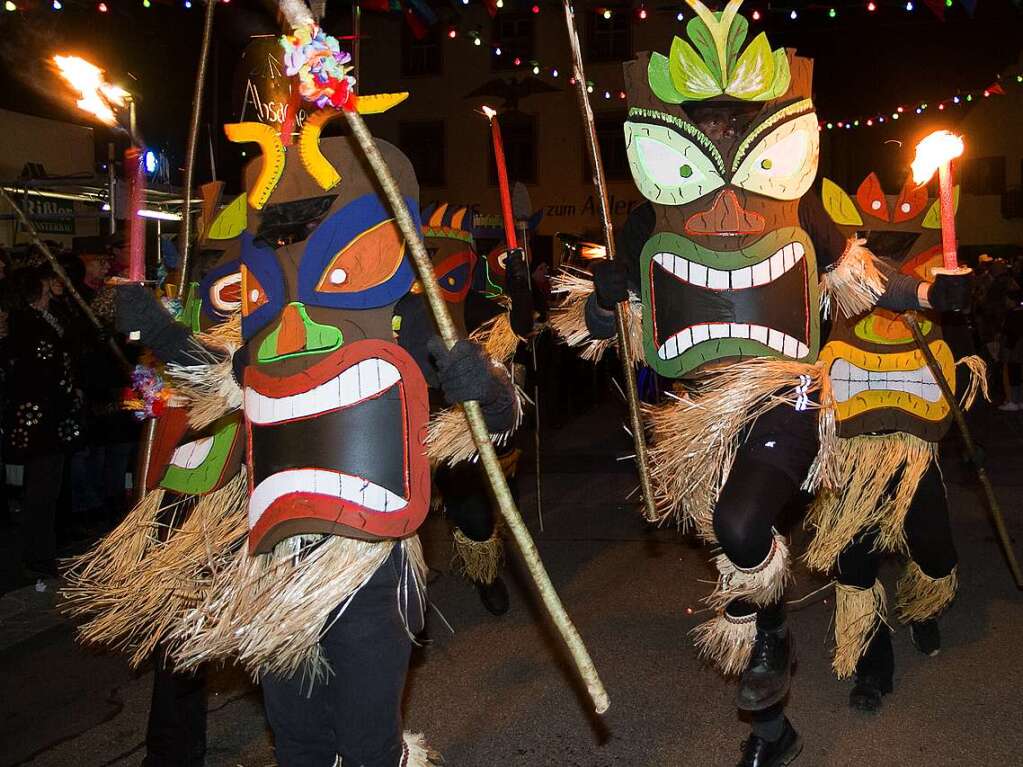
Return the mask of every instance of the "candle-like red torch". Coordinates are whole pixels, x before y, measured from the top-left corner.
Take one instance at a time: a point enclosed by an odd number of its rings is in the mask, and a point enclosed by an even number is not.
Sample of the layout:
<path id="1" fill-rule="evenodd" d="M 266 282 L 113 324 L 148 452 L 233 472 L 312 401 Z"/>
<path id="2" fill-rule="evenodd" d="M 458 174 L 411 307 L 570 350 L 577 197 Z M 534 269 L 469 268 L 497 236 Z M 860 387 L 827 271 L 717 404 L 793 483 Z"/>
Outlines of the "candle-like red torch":
<path id="1" fill-rule="evenodd" d="M 512 204 L 502 139 L 496 111 L 490 107 L 483 105 L 482 110 L 490 122 L 492 138 L 498 181 L 502 212 L 506 237 L 506 244 L 508 249 L 518 248 L 515 227 L 515 222 Z"/>
<path id="2" fill-rule="evenodd" d="M 952 160 L 963 155 L 964 145 L 961 137 L 945 130 L 939 130 L 925 137 L 916 147 L 916 155 L 911 165 L 914 182 L 919 185 L 926 183 L 932 178 L 936 169 L 939 175 L 939 198 L 944 269 L 953 271 L 958 269 L 956 246 L 954 193 L 952 177 Z"/>

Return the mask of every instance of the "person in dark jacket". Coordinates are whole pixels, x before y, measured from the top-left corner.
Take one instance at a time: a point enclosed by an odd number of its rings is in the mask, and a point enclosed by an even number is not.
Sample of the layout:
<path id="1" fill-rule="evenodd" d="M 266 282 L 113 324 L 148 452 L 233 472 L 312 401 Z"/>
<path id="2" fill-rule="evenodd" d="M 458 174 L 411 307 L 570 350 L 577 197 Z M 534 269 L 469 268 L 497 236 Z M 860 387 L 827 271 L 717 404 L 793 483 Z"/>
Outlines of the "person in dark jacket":
<path id="1" fill-rule="evenodd" d="M 80 417 L 81 403 L 77 396 L 71 357 L 64 320 L 60 319 L 56 304 L 64 292 L 63 284 L 47 264 L 22 268 L 15 277 L 22 305 L 11 311 L 4 366 L 5 378 L 5 395 L 3 411 L 4 453 L 6 463 L 24 466 L 23 506 L 21 511 L 25 566 L 33 573 L 55 576 L 55 513 L 61 488 L 65 456 L 81 435 Z"/>

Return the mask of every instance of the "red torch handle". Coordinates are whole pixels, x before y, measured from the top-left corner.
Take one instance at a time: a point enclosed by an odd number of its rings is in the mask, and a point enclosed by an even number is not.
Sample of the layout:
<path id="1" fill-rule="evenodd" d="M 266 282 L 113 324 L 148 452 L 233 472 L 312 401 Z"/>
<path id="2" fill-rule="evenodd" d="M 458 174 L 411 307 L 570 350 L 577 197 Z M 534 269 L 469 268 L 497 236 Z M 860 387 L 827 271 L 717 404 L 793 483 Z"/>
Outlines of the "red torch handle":
<path id="1" fill-rule="evenodd" d="M 939 198 L 942 240 L 943 264 L 945 269 L 954 270 L 958 268 L 956 243 L 955 222 L 955 208 L 954 204 L 951 165 L 951 160 L 939 164 Z"/>
<path id="2" fill-rule="evenodd" d="M 124 171 L 127 183 L 128 208 L 127 217 L 129 265 L 128 280 L 139 283 L 145 281 L 145 220 L 139 216 L 139 211 L 143 208 L 145 187 L 145 181 L 143 163 L 143 150 L 138 147 L 131 147 L 125 151 Z"/>
<path id="3" fill-rule="evenodd" d="M 497 117 L 490 118 L 492 137 L 501 203 L 507 247 L 510 249 L 517 248 L 517 240 L 515 228 L 515 224 L 502 139 Z"/>

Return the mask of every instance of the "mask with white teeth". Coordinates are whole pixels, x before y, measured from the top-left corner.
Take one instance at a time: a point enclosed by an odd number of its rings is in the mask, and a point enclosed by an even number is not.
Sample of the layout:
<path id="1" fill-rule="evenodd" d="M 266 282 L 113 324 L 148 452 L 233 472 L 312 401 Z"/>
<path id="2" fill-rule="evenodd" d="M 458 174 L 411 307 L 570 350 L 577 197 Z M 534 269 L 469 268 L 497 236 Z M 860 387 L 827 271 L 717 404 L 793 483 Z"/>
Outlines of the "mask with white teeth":
<path id="1" fill-rule="evenodd" d="M 687 31 L 690 42 L 675 37 L 669 56 L 646 52 L 624 66 L 630 108 L 625 137 L 632 176 L 641 193 L 652 202 L 656 218 L 653 234 L 642 250 L 640 261 L 645 356 L 648 364 L 664 377 L 684 378 L 719 360 L 768 356 L 814 362 L 820 348 L 816 260 L 809 236 L 799 225 L 798 206 L 816 176 L 819 144 L 818 122 L 811 99 L 812 62 L 783 49 L 772 51 L 763 32 L 745 46 L 749 23 L 737 13 L 741 0 L 731 0 L 722 13 L 711 12 L 697 0 Z M 725 117 L 706 121 L 693 116 L 710 109 Z"/>
<path id="2" fill-rule="evenodd" d="M 897 313 L 879 308 L 853 319 L 837 316 L 820 355 L 829 372 L 836 403 L 836 416 L 840 435 L 846 438 L 868 433 L 902 431 L 928 441 L 939 441 L 950 427 L 952 414 L 910 331 Z M 898 195 L 885 195 L 877 176 L 872 173 L 864 180 L 852 197 L 828 179 L 823 180 L 822 201 L 829 215 L 846 235 L 865 237 L 871 251 L 891 256 L 892 266 L 921 280 L 933 280 L 932 269 L 942 266 L 939 202 L 929 199 L 926 187 L 917 187 L 909 177 Z M 956 385 L 954 354 L 944 339 L 936 316 L 923 315 L 918 320 L 926 340 L 954 392 Z"/>
<path id="3" fill-rule="evenodd" d="M 272 127 L 256 124 L 228 126 L 229 139 L 259 142 L 263 156 L 246 167 L 247 219 L 241 238 L 240 292 L 244 349 L 244 410 L 249 442 L 249 550 L 261 554 L 293 535 L 334 534 L 373 540 L 405 537 L 413 534 L 427 514 L 430 494 L 429 467 L 424 442 L 429 409 L 426 383 L 417 364 L 393 339 L 393 305 L 412 288 L 414 275 L 400 231 L 350 137 L 319 139 L 324 122 L 340 113 L 324 110 L 308 118 L 294 144 L 286 146 Z M 414 216 L 418 210 L 418 185 L 410 161 L 393 145 L 377 142 Z"/>

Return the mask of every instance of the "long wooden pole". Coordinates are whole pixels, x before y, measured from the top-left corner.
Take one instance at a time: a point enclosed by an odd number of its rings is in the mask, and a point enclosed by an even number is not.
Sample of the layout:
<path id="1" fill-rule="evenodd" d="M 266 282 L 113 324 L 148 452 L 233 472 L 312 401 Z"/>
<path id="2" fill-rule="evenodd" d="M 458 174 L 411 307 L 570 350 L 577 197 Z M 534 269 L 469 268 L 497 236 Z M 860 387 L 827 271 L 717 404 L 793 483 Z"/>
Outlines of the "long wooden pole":
<path id="1" fill-rule="evenodd" d="M 504 520 L 516 543 L 544 604 L 569 650 L 598 714 L 604 713 L 609 708 L 609 699 L 581 637 L 571 621 L 552 584 L 533 541 L 516 507 L 494 449 L 479 404 L 469 400 L 463 407 L 472 436 Z M 397 221 L 420 277 L 428 302 L 444 343 L 450 349 L 459 339 L 446 304 L 438 289 L 430 258 L 423 245 L 419 230 L 414 223 L 400 191 L 362 117 L 356 111 L 342 110 L 347 122 L 383 190 Z"/>
<path id="2" fill-rule="evenodd" d="M 987 502 L 995 528 L 1013 578 L 1018 588 L 1023 590 L 1023 574 L 1013 549 L 1011 539 L 1006 528 L 1003 516 L 992 486 L 980 459 L 963 413 L 939 364 L 928 346 L 915 316 L 911 313 L 904 313 L 902 318 L 913 334 L 915 341 L 943 395 L 948 403 L 961 435 L 969 458 L 975 469 Z"/>
<path id="3" fill-rule="evenodd" d="M 195 163 L 204 89 L 207 72 L 214 13 L 219 0 L 206 0 L 207 4 L 204 19 L 204 25 L 192 104 L 192 111 L 186 148 L 182 224 L 181 258 L 179 268 L 178 295 L 183 301 L 187 291 L 188 270 L 192 244 L 192 217 L 191 210 Z"/>
<path id="4" fill-rule="evenodd" d="M 589 102 L 581 52 L 572 6 L 570 0 L 563 0 L 565 16 L 571 51 L 575 84 L 589 156 L 596 196 L 599 202 L 607 258 L 612 261 L 615 256 L 615 243 L 606 182 L 595 126 L 592 108 Z M 646 456 L 646 446 L 636 385 L 635 369 L 631 361 L 630 340 L 626 322 L 627 302 L 615 305 L 619 356 L 621 360 L 625 382 L 625 393 L 628 403 L 630 422 L 635 451 L 635 458 L 639 475 L 641 493 L 647 519 L 653 521 L 657 519 Z"/>

